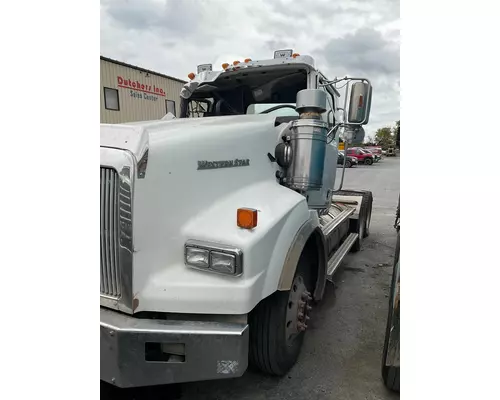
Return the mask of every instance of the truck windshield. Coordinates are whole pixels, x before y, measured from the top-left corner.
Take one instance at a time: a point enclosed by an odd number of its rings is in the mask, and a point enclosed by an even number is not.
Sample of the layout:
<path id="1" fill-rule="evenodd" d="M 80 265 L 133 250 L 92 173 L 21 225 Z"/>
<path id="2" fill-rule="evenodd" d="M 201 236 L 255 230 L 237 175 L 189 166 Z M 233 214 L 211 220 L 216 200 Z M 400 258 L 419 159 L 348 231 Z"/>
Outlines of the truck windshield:
<path id="1" fill-rule="evenodd" d="M 251 69 L 222 73 L 216 80 L 200 84 L 191 94 L 189 98 L 181 98 L 181 118 L 256 114 L 280 104 L 289 104 L 293 105 L 296 100 L 296 96 L 299 91 L 307 88 L 307 70 L 303 68 L 285 66 L 281 67 Z M 294 116 L 298 114 L 291 108 L 285 108 L 274 111 L 271 115 L 284 116 Z"/>

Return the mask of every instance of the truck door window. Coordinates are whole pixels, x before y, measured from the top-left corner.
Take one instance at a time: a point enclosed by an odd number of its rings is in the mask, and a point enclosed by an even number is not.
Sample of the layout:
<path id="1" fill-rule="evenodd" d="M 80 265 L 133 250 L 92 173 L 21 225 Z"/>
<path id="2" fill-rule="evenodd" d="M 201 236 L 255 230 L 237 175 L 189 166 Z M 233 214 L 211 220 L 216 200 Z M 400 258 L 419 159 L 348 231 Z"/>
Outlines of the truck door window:
<path id="1" fill-rule="evenodd" d="M 206 116 L 208 116 L 211 110 L 212 106 L 212 99 L 204 99 L 202 100 L 193 100 L 189 101 L 188 106 L 188 118 L 200 118 Z"/>

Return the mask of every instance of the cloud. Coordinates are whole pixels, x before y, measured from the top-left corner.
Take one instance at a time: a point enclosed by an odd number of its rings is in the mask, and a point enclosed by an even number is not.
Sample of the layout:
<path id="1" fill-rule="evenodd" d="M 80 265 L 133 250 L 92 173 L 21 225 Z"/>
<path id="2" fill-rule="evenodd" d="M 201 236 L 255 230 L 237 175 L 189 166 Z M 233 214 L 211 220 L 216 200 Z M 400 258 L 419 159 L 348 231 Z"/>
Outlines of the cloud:
<path id="1" fill-rule="evenodd" d="M 315 59 L 318 67 L 329 77 L 360 74 L 371 80 L 374 86 L 374 95 L 370 123 L 365 130 L 371 135 L 377 128 L 390 124 L 399 119 L 399 2 L 395 0 L 340 0 L 333 2 L 329 0 L 255 0 L 249 2 L 214 0 L 101 0 L 101 54 L 105 56 L 177 77 L 186 79 L 188 73 L 196 70 L 197 64 L 212 63 L 218 67 L 221 63 L 245 58 L 260 59 L 271 58 L 275 49 L 291 48 L 302 54 L 309 54 Z"/>
<path id="2" fill-rule="evenodd" d="M 346 71 L 352 71 L 351 74 L 358 73 L 368 76 L 380 76 L 397 78 L 399 76 L 400 62 L 399 46 L 385 40 L 380 32 L 372 28 L 362 28 L 352 33 L 339 38 L 331 39 L 324 48 L 325 50 L 325 57 L 330 64 L 340 67 Z"/>

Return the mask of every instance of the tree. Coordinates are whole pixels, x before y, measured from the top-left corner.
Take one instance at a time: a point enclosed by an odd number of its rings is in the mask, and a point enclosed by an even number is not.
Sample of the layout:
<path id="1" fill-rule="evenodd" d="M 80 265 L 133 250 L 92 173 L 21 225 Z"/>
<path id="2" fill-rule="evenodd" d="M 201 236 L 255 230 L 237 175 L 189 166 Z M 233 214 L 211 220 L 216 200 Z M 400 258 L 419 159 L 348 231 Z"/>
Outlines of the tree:
<path id="1" fill-rule="evenodd" d="M 375 140 L 378 146 L 385 148 L 389 147 L 394 146 L 394 136 L 393 136 L 391 127 L 382 127 L 384 128 L 379 128 L 376 132 L 375 136 Z"/>
<path id="2" fill-rule="evenodd" d="M 377 145 L 376 144 L 374 140 L 374 137 L 370 135 L 370 136 L 367 137 L 365 144 L 369 146 Z"/>
<path id="3" fill-rule="evenodd" d="M 396 125 L 393 130 L 393 135 L 395 140 L 396 146 L 398 149 L 400 146 L 400 120 L 398 120 L 397 122 L 396 120 Z"/>

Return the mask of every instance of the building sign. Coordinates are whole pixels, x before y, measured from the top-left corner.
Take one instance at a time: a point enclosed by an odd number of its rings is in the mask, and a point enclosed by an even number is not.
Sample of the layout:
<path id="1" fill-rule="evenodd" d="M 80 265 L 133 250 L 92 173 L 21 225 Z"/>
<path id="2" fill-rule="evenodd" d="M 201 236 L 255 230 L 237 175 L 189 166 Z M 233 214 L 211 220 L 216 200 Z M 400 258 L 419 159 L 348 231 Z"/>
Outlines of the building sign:
<path id="1" fill-rule="evenodd" d="M 153 101 L 158 101 L 158 96 L 165 97 L 166 95 L 165 91 L 161 88 L 151 85 L 145 84 L 137 80 L 126 79 L 117 75 L 118 87 L 128 89 L 130 90 L 130 96 L 137 99 L 141 99 Z"/>

